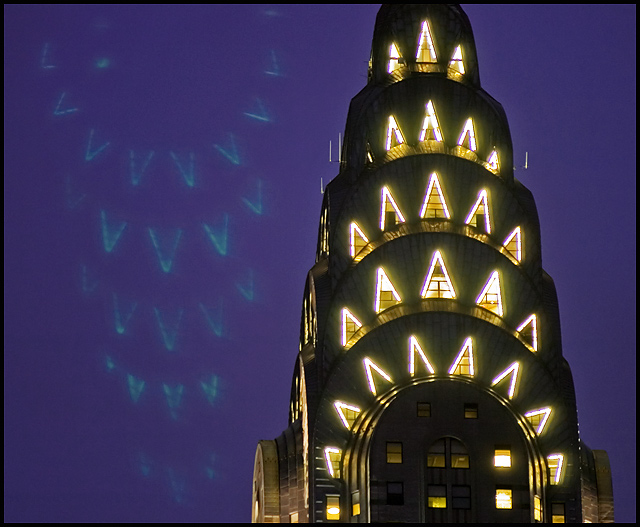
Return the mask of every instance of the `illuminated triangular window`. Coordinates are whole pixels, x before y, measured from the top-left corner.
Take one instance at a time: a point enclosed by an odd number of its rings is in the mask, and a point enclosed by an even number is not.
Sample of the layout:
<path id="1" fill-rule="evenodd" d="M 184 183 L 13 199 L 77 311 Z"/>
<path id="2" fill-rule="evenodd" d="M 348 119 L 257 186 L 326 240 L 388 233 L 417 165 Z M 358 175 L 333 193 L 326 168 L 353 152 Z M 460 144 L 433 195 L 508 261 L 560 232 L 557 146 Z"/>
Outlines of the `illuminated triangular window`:
<path id="1" fill-rule="evenodd" d="M 335 401 L 334 406 L 343 425 L 349 430 L 352 426 L 361 410 L 361 409 L 355 406 L 339 401 Z"/>
<path id="2" fill-rule="evenodd" d="M 386 381 L 390 383 L 394 382 L 388 374 L 372 361 L 368 358 L 366 356 L 363 360 L 364 366 L 369 387 L 370 391 L 375 395 L 377 395 L 377 390 L 374 378 L 374 370 L 377 375 L 376 376 L 382 377 Z"/>
<path id="3" fill-rule="evenodd" d="M 487 190 L 483 189 L 479 193 L 476 202 L 475 202 L 465 220 L 465 224 L 470 225 L 483 230 L 489 235 L 491 232 L 491 223 L 489 213 Z"/>
<path id="4" fill-rule="evenodd" d="M 389 57 L 388 70 L 387 68 L 388 73 L 391 73 L 397 69 L 402 65 L 404 65 L 404 61 L 401 57 L 400 53 L 395 43 L 392 43 L 389 49 Z"/>
<path id="5" fill-rule="evenodd" d="M 350 253 L 351 257 L 355 257 L 367 244 L 369 241 L 367 237 L 359 226 L 353 221 L 350 225 Z"/>
<path id="6" fill-rule="evenodd" d="M 416 337 L 412 335 L 409 339 L 409 371 L 412 378 L 416 372 L 416 354 L 419 356 L 422 362 L 428 373 L 432 374 L 436 373 L 432 365 L 426 356 L 419 343 L 418 342 Z"/>
<path id="7" fill-rule="evenodd" d="M 532 410 L 524 414 L 525 417 L 530 423 L 535 430 L 536 434 L 540 435 L 543 431 L 546 425 L 552 411 L 550 407 L 540 408 L 541 409 Z"/>
<path id="8" fill-rule="evenodd" d="M 506 378 L 510 377 L 508 392 L 508 398 L 511 399 L 514 397 L 517 386 L 519 367 L 520 366 L 518 362 L 514 362 L 506 369 L 494 378 L 492 382 L 491 386 L 494 386 L 498 384 Z"/>
<path id="9" fill-rule="evenodd" d="M 372 152 L 371 147 L 369 142 L 367 142 L 366 145 L 366 162 L 369 163 L 373 163 L 374 161 L 374 157 Z"/>
<path id="10" fill-rule="evenodd" d="M 450 279 L 440 251 L 435 251 L 431 260 L 428 272 L 425 279 L 421 293 L 421 298 L 437 298 L 456 299 L 456 294 L 454 288 Z"/>
<path id="11" fill-rule="evenodd" d="M 537 318 L 535 314 L 531 314 L 517 329 L 521 336 L 534 352 L 538 352 L 538 339 Z"/>
<path id="12" fill-rule="evenodd" d="M 333 447 L 325 447 L 324 452 L 326 462 L 328 471 L 331 477 L 336 478 L 340 478 L 340 472 L 341 450 L 337 448 Z"/>
<path id="13" fill-rule="evenodd" d="M 401 302 L 401 298 L 394 287 L 382 267 L 377 269 L 376 284 L 376 290 L 374 306 L 375 312 L 378 313 Z"/>
<path id="14" fill-rule="evenodd" d="M 443 137 L 433 104 L 431 100 L 426 103 L 426 114 L 420 134 L 419 141 L 432 140 L 439 142 L 443 142 Z"/>
<path id="15" fill-rule="evenodd" d="M 477 144 L 475 131 L 473 123 L 472 118 L 468 118 L 465 122 L 461 133 L 458 139 L 457 144 L 475 152 L 477 149 Z"/>
<path id="16" fill-rule="evenodd" d="M 485 166 L 492 172 L 496 175 L 500 170 L 500 166 L 498 154 L 496 150 L 493 150 L 487 159 Z"/>
<path id="17" fill-rule="evenodd" d="M 465 75 L 465 70 L 463 60 L 463 55 L 462 51 L 461 46 L 457 46 L 455 49 L 450 62 L 449 63 L 449 69 L 454 73 L 460 75 Z"/>
<path id="18" fill-rule="evenodd" d="M 389 116 L 385 147 L 387 151 L 394 147 L 404 143 L 405 141 L 402 133 L 398 125 L 394 116 Z"/>
<path id="19" fill-rule="evenodd" d="M 416 54 L 416 62 L 421 63 L 437 63 L 437 57 L 431 32 L 427 20 L 423 21 Z"/>
<path id="20" fill-rule="evenodd" d="M 469 336 L 465 341 L 460 351 L 451 366 L 448 372 L 451 375 L 459 375 L 474 376 L 474 362 L 472 344 L 472 340 Z"/>
<path id="21" fill-rule="evenodd" d="M 560 483 L 562 478 L 563 469 L 564 461 L 564 456 L 561 454 L 553 454 L 546 457 L 549 469 L 550 481 L 550 485 L 556 485 Z"/>
<path id="22" fill-rule="evenodd" d="M 499 316 L 503 316 L 503 308 L 501 294 L 500 281 L 498 272 L 494 271 L 490 276 L 484 286 L 481 292 L 476 299 L 476 304 L 495 313 Z"/>
<path id="23" fill-rule="evenodd" d="M 507 236 L 503 243 L 503 245 L 519 263 L 522 261 L 522 236 L 520 227 L 518 226 Z"/>
<path id="24" fill-rule="evenodd" d="M 405 219 L 395 200 L 386 186 L 382 188 L 381 195 L 380 226 L 381 230 L 391 229 L 399 223 L 404 223 Z"/>
<path id="25" fill-rule="evenodd" d="M 420 218 L 435 218 L 450 219 L 450 214 L 439 181 L 439 179 L 435 172 L 431 174 L 422 207 L 420 213 Z"/>
<path id="26" fill-rule="evenodd" d="M 349 341 L 362 325 L 362 323 L 346 308 L 341 309 L 341 342 L 342 346 L 346 346 Z"/>

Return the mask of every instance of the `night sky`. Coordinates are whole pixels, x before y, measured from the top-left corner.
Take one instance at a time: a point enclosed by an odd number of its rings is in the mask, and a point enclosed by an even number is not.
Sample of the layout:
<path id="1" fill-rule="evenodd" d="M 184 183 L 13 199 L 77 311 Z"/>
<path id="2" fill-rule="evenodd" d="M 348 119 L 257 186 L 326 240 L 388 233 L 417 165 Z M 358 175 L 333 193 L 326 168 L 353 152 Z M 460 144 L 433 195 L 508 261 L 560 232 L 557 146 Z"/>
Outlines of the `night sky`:
<path id="1" fill-rule="evenodd" d="M 329 163 L 329 140 L 336 159 L 338 134 L 344 130 L 349 102 L 364 86 L 377 6 L 53 6 L 5 5 L 4 281 L 5 287 L 4 425 L 5 521 L 249 521 L 256 441 L 275 438 L 286 427 L 291 379 L 298 347 L 301 302 L 306 274 L 314 261 L 321 202 L 321 187 L 337 174 L 337 163 Z M 543 267 L 555 281 L 559 297 L 564 353 L 572 369 L 577 395 L 581 438 L 593 449 L 606 449 L 611 459 L 617 521 L 635 522 L 636 134 L 636 69 L 635 6 L 493 6 L 463 5 L 475 34 L 482 87 L 504 106 L 511 128 L 518 179 L 533 192 L 541 219 Z"/>

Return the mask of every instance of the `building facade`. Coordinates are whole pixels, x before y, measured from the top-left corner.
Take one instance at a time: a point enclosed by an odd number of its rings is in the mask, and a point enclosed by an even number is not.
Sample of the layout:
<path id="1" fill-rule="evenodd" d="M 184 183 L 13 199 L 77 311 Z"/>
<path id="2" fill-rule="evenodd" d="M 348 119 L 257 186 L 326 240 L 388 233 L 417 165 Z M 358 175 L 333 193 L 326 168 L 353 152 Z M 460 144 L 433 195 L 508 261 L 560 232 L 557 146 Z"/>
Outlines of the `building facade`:
<path id="1" fill-rule="evenodd" d="M 259 442 L 255 458 L 252 519 L 256 522 L 613 522 L 613 494 L 608 457 L 603 450 L 590 450 L 579 437 L 575 395 L 570 368 L 562 354 L 558 306 L 553 280 L 542 269 L 539 220 L 532 194 L 514 178 L 511 135 L 503 107 L 481 88 L 474 40 L 468 17 L 458 5 L 384 5 L 376 18 L 367 86 L 350 102 L 339 175 L 324 190 L 316 260 L 308 275 L 303 298 L 299 351 L 294 370 L 288 427 L 279 438 Z"/>

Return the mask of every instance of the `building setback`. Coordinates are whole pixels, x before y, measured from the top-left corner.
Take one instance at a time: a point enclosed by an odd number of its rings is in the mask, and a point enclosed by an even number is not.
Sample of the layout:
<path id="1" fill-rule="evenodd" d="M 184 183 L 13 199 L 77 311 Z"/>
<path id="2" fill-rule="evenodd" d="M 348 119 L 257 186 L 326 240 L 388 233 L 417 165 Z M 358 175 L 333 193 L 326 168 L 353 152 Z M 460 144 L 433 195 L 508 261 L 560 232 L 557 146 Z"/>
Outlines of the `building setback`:
<path id="1" fill-rule="evenodd" d="M 514 178 L 511 136 L 503 107 L 481 88 L 474 40 L 468 17 L 458 5 L 383 5 L 376 19 L 367 85 L 350 103 L 339 173 L 324 192 L 315 265 L 310 270 L 304 291 L 299 352 L 294 369 L 288 427 L 278 439 L 259 441 L 255 459 L 252 518 L 255 522 L 613 522 L 613 495 L 607 452 L 589 449 L 579 437 L 575 393 L 570 368 L 562 354 L 557 297 L 553 281 L 542 269 L 539 220 L 532 194 Z"/>

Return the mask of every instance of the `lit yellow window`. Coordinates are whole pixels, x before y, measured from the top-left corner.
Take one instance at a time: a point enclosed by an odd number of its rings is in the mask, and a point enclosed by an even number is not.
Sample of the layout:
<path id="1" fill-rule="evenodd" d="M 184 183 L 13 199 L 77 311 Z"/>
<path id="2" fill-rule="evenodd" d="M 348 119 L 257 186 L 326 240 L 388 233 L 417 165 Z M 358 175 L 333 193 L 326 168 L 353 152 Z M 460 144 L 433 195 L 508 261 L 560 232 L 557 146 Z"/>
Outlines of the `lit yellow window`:
<path id="1" fill-rule="evenodd" d="M 434 369 L 421 347 L 416 337 L 412 335 L 409 339 L 409 371 L 412 378 L 415 374 L 416 370 L 415 358 L 417 353 L 421 360 L 428 373 L 432 374 L 436 373 Z"/>
<path id="2" fill-rule="evenodd" d="M 416 62 L 421 63 L 437 63 L 437 57 L 432 35 L 430 29 L 428 21 L 423 21 L 416 54 Z"/>
<path id="3" fill-rule="evenodd" d="M 290 513 L 289 518 L 290 516 L 290 523 L 299 523 L 299 513 L 297 512 L 293 512 L 295 513 Z"/>
<path id="4" fill-rule="evenodd" d="M 463 59 L 463 54 L 461 46 L 457 46 L 455 49 L 451 59 L 448 66 L 449 68 L 448 75 L 452 78 L 459 78 L 465 74 L 465 69 Z"/>
<path id="5" fill-rule="evenodd" d="M 389 187 L 384 186 L 381 191 L 380 225 L 380 229 L 384 231 L 386 229 L 391 229 L 399 223 L 405 223 L 405 218 L 388 188 Z"/>
<path id="6" fill-rule="evenodd" d="M 360 504 L 360 492 L 355 490 L 352 494 L 352 516 L 357 516 L 359 515 L 361 511 Z"/>
<path id="7" fill-rule="evenodd" d="M 483 288 L 478 296 L 476 300 L 476 304 L 491 311 L 499 316 L 503 316 L 503 308 L 499 276 L 498 272 L 494 271 L 489 277 Z"/>
<path id="8" fill-rule="evenodd" d="M 401 64 L 404 64 L 404 60 L 401 58 L 400 53 L 395 43 L 392 43 L 389 49 L 389 61 L 387 71 L 391 73 L 400 67 Z"/>
<path id="9" fill-rule="evenodd" d="M 550 482 L 552 485 L 556 485 L 560 483 L 562 478 L 563 469 L 564 461 L 564 456 L 561 454 L 548 455 L 547 459 L 550 475 Z"/>
<path id="10" fill-rule="evenodd" d="M 476 153 L 477 149 L 477 144 L 475 131 L 472 119 L 468 118 L 465 122 L 463 129 L 458 139 L 458 145 L 466 148 Z"/>
<path id="11" fill-rule="evenodd" d="M 326 495 L 326 520 L 340 520 L 340 499 L 338 495 Z"/>
<path id="12" fill-rule="evenodd" d="M 494 455 L 494 466 L 496 467 L 507 468 L 511 467 L 511 452 L 510 448 L 503 447 L 501 448 L 496 448 Z"/>
<path id="13" fill-rule="evenodd" d="M 367 237 L 359 226 L 354 222 L 352 222 L 349 227 L 350 235 L 350 253 L 351 257 L 355 257 L 367 244 L 369 241 Z"/>
<path id="14" fill-rule="evenodd" d="M 538 351 L 538 342 L 537 319 L 536 315 L 532 314 L 516 329 L 534 352 Z"/>
<path id="15" fill-rule="evenodd" d="M 391 464 L 400 464 L 403 462 L 402 443 L 400 442 L 386 442 L 386 463 Z"/>
<path id="16" fill-rule="evenodd" d="M 342 346 L 346 346 L 351 338 L 358 330 L 363 324 L 346 308 L 341 309 L 341 342 Z"/>
<path id="17" fill-rule="evenodd" d="M 435 172 L 431 174 L 420 213 L 420 218 L 435 218 L 450 219 L 450 215 L 445 198 L 436 173 Z"/>
<path id="18" fill-rule="evenodd" d="M 465 224 L 470 225 L 479 229 L 483 229 L 487 234 L 491 234 L 491 223 L 489 214 L 488 199 L 488 195 L 486 189 L 482 189 L 479 193 L 476 201 L 470 211 L 465 220 Z"/>
<path id="19" fill-rule="evenodd" d="M 537 521 L 542 521 L 542 507 L 541 500 L 540 496 L 536 495 L 534 495 L 534 520 Z"/>
<path id="20" fill-rule="evenodd" d="M 433 443 L 429 449 L 427 459 L 427 463 L 428 467 L 433 468 L 445 468 L 445 440 L 441 438 L 437 440 Z"/>
<path id="21" fill-rule="evenodd" d="M 552 503 L 551 511 L 552 515 L 552 523 L 565 523 L 565 503 Z"/>
<path id="22" fill-rule="evenodd" d="M 525 417 L 530 423 L 535 430 L 536 434 L 540 435 L 543 431 L 546 425 L 550 415 L 552 411 L 550 407 L 540 408 L 541 409 L 532 410 L 524 414 Z"/>
<path id="23" fill-rule="evenodd" d="M 518 226 L 507 236 L 503 243 L 503 245 L 515 259 L 519 262 L 521 262 L 523 257 L 522 252 L 522 235 L 520 227 Z"/>
<path id="24" fill-rule="evenodd" d="M 512 502 L 512 489 L 496 489 L 496 508 L 501 509 L 512 509 L 513 505 Z"/>
<path id="25" fill-rule="evenodd" d="M 388 308 L 401 303 L 401 298 L 382 267 L 377 269 L 376 284 L 376 292 L 374 302 L 374 309 L 377 314 Z"/>
<path id="26" fill-rule="evenodd" d="M 388 382 L 392 383 L 393 382 L 390 376 L 382 369 L 367 357 L 366 356 L 363 360 L 366 375 L 370 391 L 375 395 L 377 395 L 377 390 L 374 378 L 374 371 L 381 377 Z"/>
<path id="27" fill-rule="evenodd" d="M 333 447 L 327 447 L 324 449 L 324 453 L 328 471 L 331 477 L 336 478 L 340 478 L 340 472 L 341 450 L 337 448 Z"/>
<path id="28" fill-rule="evenodd" d="M 428 485 L 428 508 L 447 508 L 446 489 L 446 485 Z"/>
<path id="29" fill-rule="evenodd" d="M 402 133 L 394 117 L 393 116 L 389 116 L 386 141 L 385 146 L 387 151 L 394 147 L 404 143 L 405 141 Z"/>
<path id="30" fill-rule="evenodd" d="M 469 336 L 465 341 L 459 353 L 449 369 L 448 373 L 451 375 L 459 375 L 474 376 L 474 365 L 472 344 L 472 340 Z"/>
<path id="31" fill-rule="evenodd" d="M 517 386 L 519 367 L 519 362 L 514 362 L 506 369 L 493 379 L 491 386 L 494 386 L 498 384 L 504 379 L 510 377 L 508 392 L 509 399 L 512 399 L 514 397 Z"/>
<path id="32" fill-rule="evenodd" d="M 440 251 L 435 251 L 432 257 L 429 269 L 424 282 L 421 293 L 421 298 L 435 298 L 456 299 L 456 294 L 453 285 L 450 279 Z"/>
<path id="33" fill-rule="evenodd" d="M 355 406 L 339 401 L 335 401 L 334 406 L 343 425 L 348 429 L 350 429 L 357 417 L 361 411 L 361 409 Z"/>
<path id="34" fill-rule="evenodd" d="M 469 456 L 468 452 L 464 444 L 457 440 L 451 438 L 450 443 L 451 452 L 450 450 L 450 463 L 452 468 L 461 469 L 466 469 L 470 467 L 470 463 Z"/>

